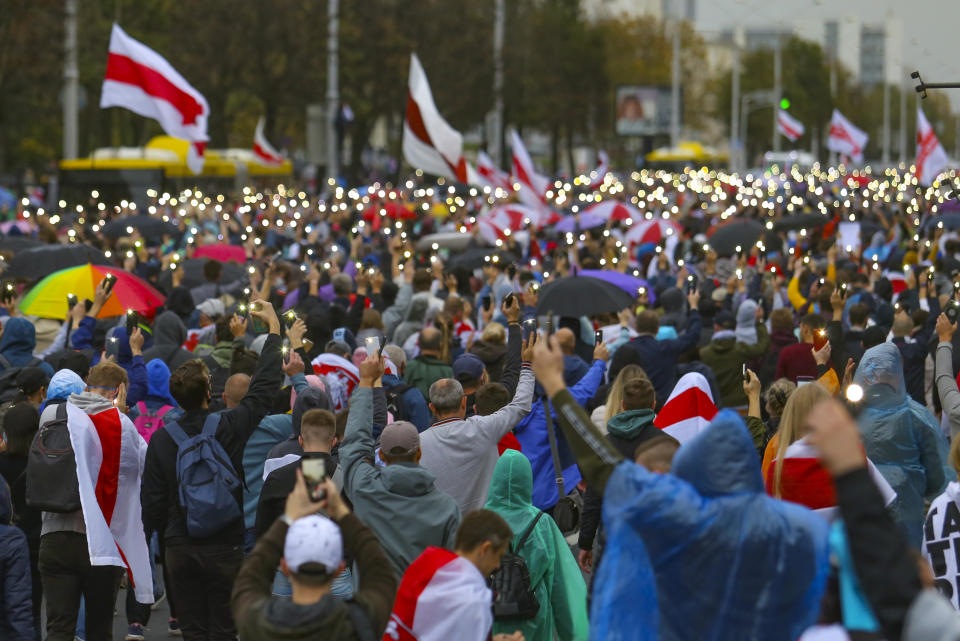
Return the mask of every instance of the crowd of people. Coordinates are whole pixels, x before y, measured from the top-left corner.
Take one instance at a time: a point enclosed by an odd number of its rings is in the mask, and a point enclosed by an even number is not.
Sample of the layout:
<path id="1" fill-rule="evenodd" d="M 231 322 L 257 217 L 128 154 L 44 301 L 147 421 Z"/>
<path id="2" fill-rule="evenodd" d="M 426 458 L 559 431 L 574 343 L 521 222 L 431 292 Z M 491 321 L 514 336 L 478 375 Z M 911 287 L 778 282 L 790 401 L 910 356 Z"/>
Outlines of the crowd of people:
<path id="1" fill-rule="evenodd" d="M 163 225 L 102 233 L 138 209 L 134 203 L 105 207 L 96 194 L 70 214 L 20 210 L 17 230 L 49 244 L 85 245 L 162 292 L 162 304 L 133 315 L 111 315 L 112 281 L 99 281 L 89 301 L 71 301 L 65 319 L 24 314 L 33 280 L 8 276 L 0 300 L 0 541 L 0 639 L 110 640 L 115 616 L 126 617 L 126 641 L 142 641 L 151 626 L 192 641 L 277 639 L 541 641 L 589 639 L 959 640 L 960 458 L 960 333 L 960 226 L 935 191 L 913 187 L 909 175 L 779 174 L 756 182 L 704 171 L 609 177 L 596 196 L 645 206 L 644 216 L 593 223 L 574 208 L 571 232 L 552 222 L 522 220 L 489 239 L 481 227 L 498 195 L 463 187 L 410 182 L 402 189 L 335 190 L 322 204 L 286 189 L 227 197 L 149 193 L 144 215 Z M 622 306 L 592 296 L 611 272 L 641 285 L 621 287 Z M 587 185 L 559 182 L 552 201 L 586 202 Z M 631 236 L 631 226 L 668 220 L 660 238 Z M 211 245 L 242 252 L 238 261 L 201 257 Z M 170 620 L 151 623 L 151 602 L 169 600 Z M 550 292 L 571 283 L 573 294 L 561 304 Z M 18 256 L 0 242 L 5 265 Z"/>

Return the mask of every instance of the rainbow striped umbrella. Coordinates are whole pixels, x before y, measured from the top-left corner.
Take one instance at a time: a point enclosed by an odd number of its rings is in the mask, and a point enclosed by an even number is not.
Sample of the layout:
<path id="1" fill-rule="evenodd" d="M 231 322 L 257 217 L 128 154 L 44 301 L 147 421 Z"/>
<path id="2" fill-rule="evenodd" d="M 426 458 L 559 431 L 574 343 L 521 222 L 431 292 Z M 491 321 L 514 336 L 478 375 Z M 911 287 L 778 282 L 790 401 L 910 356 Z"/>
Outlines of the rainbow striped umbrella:
<path id="1" fill-rule="evenodd" d="M 165 302 L 165 297 L 145 280 L 118 268 L 87 264 L 61 270 L 48 275 L 29 291 L 20 304 L 21 311 L 25 314 L 48 318 L 65 319 L 68 313 L 67 294 L 75 294 L 80 300 L 87 299 L 93 300 L 96 287 L 108 273 L 118 277 L 110 296 L 98 315 L 99 319 L 122 315 L 130 308 L 142 314 L 148 314 Z"/>

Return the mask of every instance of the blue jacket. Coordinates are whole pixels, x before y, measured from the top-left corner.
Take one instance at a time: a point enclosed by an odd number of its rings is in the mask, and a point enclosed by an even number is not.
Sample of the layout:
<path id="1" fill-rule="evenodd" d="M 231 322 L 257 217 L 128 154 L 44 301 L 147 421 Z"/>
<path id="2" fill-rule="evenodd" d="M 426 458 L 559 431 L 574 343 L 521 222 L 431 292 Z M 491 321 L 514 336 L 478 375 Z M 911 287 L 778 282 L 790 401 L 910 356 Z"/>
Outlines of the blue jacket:
<path id="1" fill-rule="evenodd" d="M 25 534 L 17 527 L 10 525 L 12 516 L 11 499 L 8 487 L 5 481 L 0 477 L 0 581 L 0 639 L 7 641 L 34 641 L 34 632 L 32 610 L 32 583 L 29 562 L 29 551 Z"/>
<path id="2" fill-rule="evenodd" d="M 514 429 L 514 433 L 522 448 L 522 452 L 530 461 L 533 474 L 533 486 L 532 501 L 534 506 L 542 510 L 547 510 L 554 506 L 559 499 L 553 462 L 546 427 L 542 397 L 534 400 L 531 411 Z M 576 401 L 581 405 L 585 405 L 594 395 L 597 389 L 604 381 L 606 365 L 603 361 L 596 360 L 585 375 L 573 386 L 568 389 Z M 555 409 L 551 408 L 563 473 L 565 488 L 568 493 L 581 481 L 581 474 L 557 421 Z"/>
<path id="3" fill-rule="evenodd" d="M 574 386 L 589 370 L 590 366 L 582 357 L 575 355 L 564 355 L 564 383 L 568 386 Z"/>
<path id="4" fill-rule="evenodd" d="M 115 362 L 125 369 L 128 375 L 127 398 L 127 405 L 132 406 L 147 396 L 149 388 L 148 376 L 144 360 L 142 355 L 133 356 L 129 343 L 129 337 L 125 326 L 111 328 L 107 335 L 108 339 L 107 352 L 115 355 Z M 167 370 L 167 383 L 169 383 L 169 370 Z"/>
<path id="5" fill-rule="evenodd" d="M 609 537 L 595 581 L 591 615 L 591 639 L 658 639 L 662 641 L 757 641 L 798 639 L 805 628 L 816 622 L 829 568 L 828 528 L 825 520 L 804 507 L 767 497 L 753 442 L 741 418 L 734 412 L 724 409 L 705 430 L 682 446 L 673 460 L 672 474 L 655 474 L 628 460 L 619 463 L 608 480 L 603 499 L 603 522 Z"/>
<path id="6" fill-rule="evenodd" d="M 624 366 L 631 363 L 640 364 L 655 387 L 658 404 L 666 402 L 677 381 L 677 357 L 699 344 L 701 329 L 701 316 L 696 310 L 691 310 L 688 317 L 686 329 L 677 339 L 659 340 L 650 335 L 641 335 L 619 348 L 612 359 L 610 367 L 610 379 L 613 380 Z"/>
<path id="7" fill-rule="evenodd" d="M 3 334 L 0 340 L 0 352 L 10 363 L 14 367 L 24 367 L 35 357 L 34 352 L 36 345 L 35 328 L 32 322 L 24 318 L 14 317 L 6 321 L 3 325 Z M 47 363 L 42 361 L 36 366 L 44 370 L 49 378 L 55 374 L 53 368 Z"/>
<path id="8" fill-rule="evenodd" d="M 409 415 L 409 419 L 417 428 L 419 432 L 422 432 L 430 427 L 432 421 L 431 414 L 426 400 L 420 391 L 416 387 L 412 387 L 404 393 L 403 398 L 404 405 Z M 395 386 L 405 384 L 399 377 L 389 374 L 384 374 L 382 381 L 384 389 L 387 390 Z M 376 439 L 379 435 L 379 431 L 373 435 Z"/>

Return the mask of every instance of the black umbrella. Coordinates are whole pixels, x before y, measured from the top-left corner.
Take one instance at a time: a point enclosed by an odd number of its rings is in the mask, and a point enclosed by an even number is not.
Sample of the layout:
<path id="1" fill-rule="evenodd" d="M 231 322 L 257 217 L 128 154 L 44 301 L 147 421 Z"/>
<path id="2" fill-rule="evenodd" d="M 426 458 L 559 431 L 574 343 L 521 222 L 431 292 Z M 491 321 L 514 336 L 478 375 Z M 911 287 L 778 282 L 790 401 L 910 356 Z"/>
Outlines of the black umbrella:
<path id="1" fill-rule="evenodd" d="M 719 225 L 709 238 L 709 245 L 721 256 L 728 256 L 736 253 L 736 247 L 740 246 L 742 251 L 746 251 L 762 237 L 765 231 L 764 223 L 751 219 L 735 220 Z"/>
<path id="2" fill-rule="evenodd" d="M 165 235 L 179 235 L 179 228 L 157 216 L 141 214 L 134 216 L 129 216 L 112 220 L 105 224 L 100 232 L 104 235 L 113 238 L 118 238 L 131 235 L 135 229 L 143 238 L 150 240 L 154 239 L 159 240 Z"/>
<path id="3" fill-rule="evenodd" d="M 190 288 L 196 287 L 206 282 L 203 272 L 204 265 L 209 261 L 204 258 L 192 258 L 180 262 L 184 273 L 181 285 Z M 246 267 L 231 261 L 221 263 L 223 268 L 220 282 L 224 284 L 243 278 L 245 273 Z M 172 285 L 172 271 L 168 268 L 159 278 L 160 285 L 168 291 Z"/>
<path id="4" fill-rule="evenodd" d="M 77 243 L 68 245 L 45 245 L 24 250 L 17 253 L 10 262 L 4 276 L 18 277 L 33 280 L 39 280 L 56 271 L 89 263 L 101 265 L 107 265 L 112 264 L 102 251 L 84 244 Z"/>
<path id="5" fill-rule="evenodd" d="M 445 263 L 445 268 L 450 269 L 457 267 L 462 267 L 472 271 L 483 266 L 489 256 L 491 258 L 495 255 L 500 256 L 499 260 L 505 264 L 515 261 L 515 257 L 506 253 L 497 251 L 492 248 L 475 248 L 466 249 L 462 251 L 451 251 L 449 258 Z"/>
<path id="6" fill-rule="evenodd" d="M 634 305 L 634 297 L 615 285 L 601 279 L 585 276 L 572 276 L 557 280 L 544 286 L 540 291 L 537 309 L 538 316 L 550 312 L 560 316 L 577 317 L 585 315 L 593 315 L 620 311 Z"/>
<path id="7" fill-rule="evenodd" d="M 798 231 L 802 229 L 811 229 L 822 226 L 830 222 L 831 218 L 818 213 L 802 213 L 787 215 L 774 222 L 774 231 Z"/>
<path id="8" fill-rule="evenodd" d="M 0 237 L 0 250 L 7 250 L 17 252 L 27 249 L 45 245 L 45 243 L 36 239 L 24 236 L 12 235 Z"/>

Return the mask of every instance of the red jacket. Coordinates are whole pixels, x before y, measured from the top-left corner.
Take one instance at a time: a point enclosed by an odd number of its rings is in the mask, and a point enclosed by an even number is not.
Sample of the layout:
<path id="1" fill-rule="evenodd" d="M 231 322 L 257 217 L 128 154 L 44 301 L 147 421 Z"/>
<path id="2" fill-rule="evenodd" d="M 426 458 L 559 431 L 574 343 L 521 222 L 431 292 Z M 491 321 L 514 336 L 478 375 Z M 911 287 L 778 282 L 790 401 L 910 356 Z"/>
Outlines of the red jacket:
<path id="1" fill-rule="evenodd" d="M 805 376 L 817 379 L 817 367 L 812 352 L 813 345 L 808 343 L 798 343 L 783 347 L 779 356 L 774 380 L 781 378 L 786 378 L 795 383 L 798 377 Z"/>

